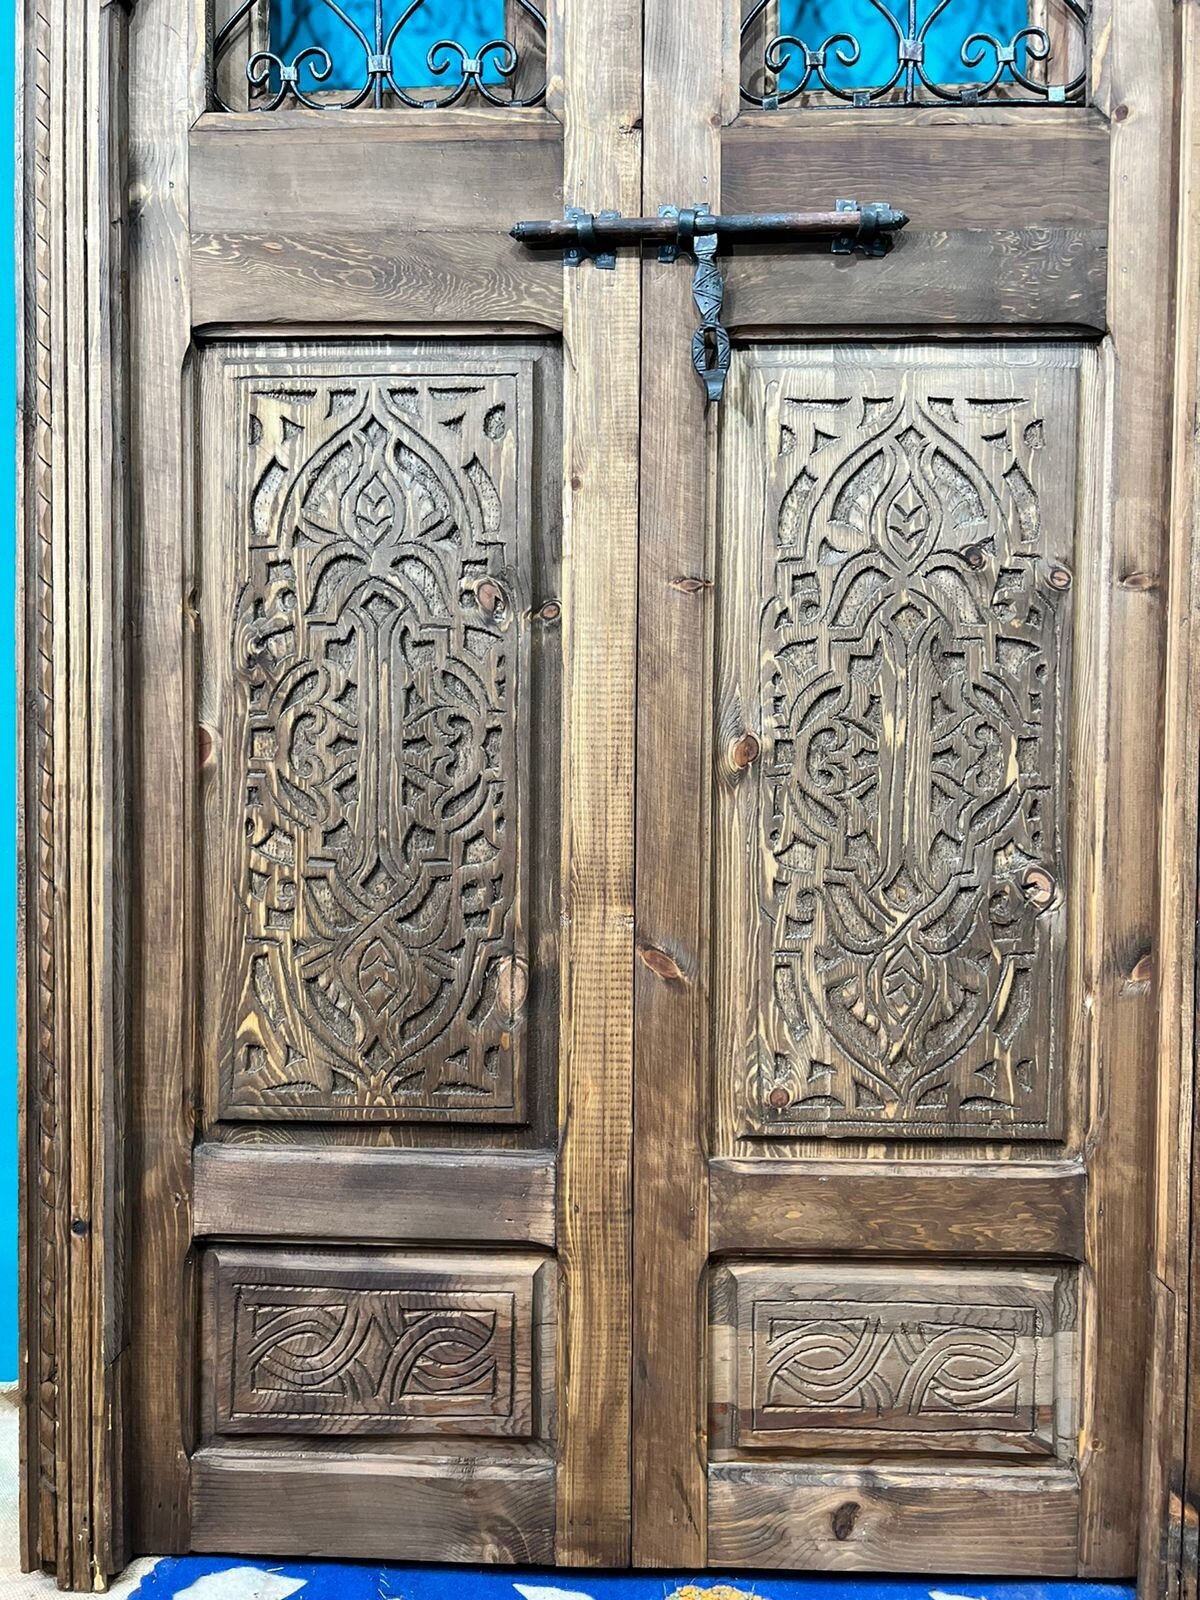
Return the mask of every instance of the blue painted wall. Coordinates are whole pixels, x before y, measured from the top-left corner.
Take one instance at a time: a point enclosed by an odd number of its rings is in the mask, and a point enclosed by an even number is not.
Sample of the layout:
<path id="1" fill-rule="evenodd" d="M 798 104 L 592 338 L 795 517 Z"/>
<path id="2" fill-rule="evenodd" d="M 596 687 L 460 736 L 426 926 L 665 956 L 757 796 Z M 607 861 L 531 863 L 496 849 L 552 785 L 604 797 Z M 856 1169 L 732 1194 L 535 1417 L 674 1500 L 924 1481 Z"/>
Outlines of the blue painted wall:
<path id="1" fill-rule="evenodd" d="M 5 398 L 1 414 L 7 419 L 0 439 L 0 617 L 3 639 L 0 649 L 0 834 L 7 843 L 0 856 L 0 1047 L 0 1383 L 17 1378 L 17 1122 L 15 930 L 16 926 L 16 677 L 15 673 L 16 457 L 15 399 L 16 395 L 15 335 L 14 228 L 0 225 L 0 392 Z M 0 5 L 0 105 L 14 105 L 14 36 L 16 5 Z M 10 135 L 0 140 L 0 192 L 14 193 L 14 122 L 9 118 Z"/>

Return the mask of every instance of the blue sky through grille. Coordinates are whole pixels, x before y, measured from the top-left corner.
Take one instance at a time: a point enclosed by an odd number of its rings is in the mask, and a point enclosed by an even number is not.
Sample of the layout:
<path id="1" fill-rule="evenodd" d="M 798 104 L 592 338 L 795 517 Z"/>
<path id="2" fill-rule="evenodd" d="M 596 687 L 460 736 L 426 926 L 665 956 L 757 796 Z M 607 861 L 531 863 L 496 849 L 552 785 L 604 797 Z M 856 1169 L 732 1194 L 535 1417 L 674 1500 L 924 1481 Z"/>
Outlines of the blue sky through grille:
<path id="1" fill-rule="evenodd" d="M 405 24 L 393 50 L 393 77 L 400 85 L 419 86 L 442 81 L 428 66 L 428 53 L 437 40 L 453 37 L 472 53 L 488 42 L 505 38 L 505 0 L 424 0 Z M 326 0 L 273 0 L 271 7 L 271 49 L 287 62 L 308 45 L 325 48 L 334 64 L 330 76 L 318 86 L 322 89 L 356 89 L 364 82 L 365 66 L 362 43 Z M 339 7 L 374 45 L 377 25 L 376 0 L 338 0 Z M 383 43 L 407 7 L 399 0 L 388 0 L 378 9 Z M 482 75 L 487 82 L 503 82 L 493 57 Z M 450 84 L 456 80 L 455 61 L 450 59 L 445 78 Z"/>
<path id="2" fill-rule="evenodd" d="M 829 36 L 840 32 L 854 35 L 860 47 L 859 59 L 852 65 L 841 65 L 830 52 L 826 67 L 832 83 L 844 89 L 873 87 L 887 83 L 896 71 L 898 35 L 891 23 L 867 0 L 779 0 L 779 32 L 797 35 L 811 49 L 818 49 Z M 976 49 L 969 53 L 982 56 L 978 66 L 969 67 L 962 61 L 962 44 L 975 32 L 991 34 L 1006 46 L 1028 21 L 1027 0 L 952 0 L 934 20 L 925 36 L 925 75 L 942 85 L 987 82 L 996 70 L 996 53 L 991 49 Z M 792 61 L 779 79 L 778 89 L 785 93 L 796 86 L 803 71 L 803 59 L 794 51 Z M 916 11 L 916 32 L 935 8 L 936 0 L 919 0 Z M 893 0 L 891 12 L 907 32 L 908 10 L 905 0 Z M 1017 63 L 1024 68 L 1024 51 L 1019 49 Z"/>

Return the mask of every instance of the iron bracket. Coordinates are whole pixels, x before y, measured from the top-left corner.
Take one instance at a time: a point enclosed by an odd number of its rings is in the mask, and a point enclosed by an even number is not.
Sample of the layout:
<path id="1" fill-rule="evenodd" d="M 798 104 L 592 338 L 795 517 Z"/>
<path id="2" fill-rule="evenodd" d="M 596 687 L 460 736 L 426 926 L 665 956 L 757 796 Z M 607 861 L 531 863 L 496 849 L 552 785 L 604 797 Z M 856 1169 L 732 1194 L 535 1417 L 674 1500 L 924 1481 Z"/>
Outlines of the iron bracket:
<path id="1" fill-rule="evenodd" d="M 870 257 L 883 257 L 893 248 L 893 232 L 908 220 L 899 221 L 900 214 L 885 202 L 877 202 L 860 206 L 857 201 L 850 199 L 837 199 L 835 209 L 839 212 L 858 212 L 858 223 L 854 231 L 834 237 L 831 244 L 831 253 L 852 254 L 857 250 Z"/>
<path id="2" fill-rule="evenodd" d="M 589 258 L 598 270 L 614 270 L 616 263 L 615 246 L 603 244 L 596 238 L 595 221 L 614 222 L 620 219 L 620 212 L 610 210 L 602 211 L 594 215 L 576 207 L 569 207 L 564 209 L 564 219 L 576 226 L 575 240 L 564 249 L 564 264 L 571 267 L 581 266 Z"/>

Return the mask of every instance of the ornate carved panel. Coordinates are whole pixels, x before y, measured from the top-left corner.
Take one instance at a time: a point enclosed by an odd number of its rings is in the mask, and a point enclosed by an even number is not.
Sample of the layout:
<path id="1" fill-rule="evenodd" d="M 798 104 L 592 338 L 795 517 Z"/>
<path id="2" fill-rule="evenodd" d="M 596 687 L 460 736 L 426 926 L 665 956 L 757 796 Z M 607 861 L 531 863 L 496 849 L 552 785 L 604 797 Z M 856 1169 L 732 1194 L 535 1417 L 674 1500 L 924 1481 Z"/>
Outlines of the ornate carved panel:
<path id="1" fill-rule="evenodd" d="M 1070 1453 L 1075 1313 L 1071 1280 L 1066 1272 L 990 1269 L 737 1265 L 718 1273 L 714 1291 L 716 1444 L 744 1448 L 919 1450 L 1045 1455 Z"/>
<path id="2" fill-rule="evenodd" d="M 206 1336 L 212 1376 L 210 1420 L 213 1433 L 326 1433 L 534 1437 L 542 1425 L 539 1388 L 545 1378 L 550 1298 L 540 1278 L 550 1270 L 543 1259 L 529 1255 L 499 1256 L 492 1261 L 441 1256 L 263 1251 L 218 1248 L 206 1257 Z"/>
<path id="3" fill-rule="evenodd" d="M 282 360 L 215 367 L 207 395 L 207 467 L 224 489 L 202 541 L 202 710 L 210 771 L 205 830 L 209 1003 L 214 1007 L 221 1115 L 232 1117 L 519 1120 L 526 958 L 524 898 L 528 715 L 528 377 L 520 363 L 428 371 L 362 354 L 318 362 Z"/>
<path id="4" fill-rule="evenodd" d="M 1065 763 L 1075 506 L 1076 371 L 974 356 L 944 367 L 895 353 L 837 366 L 802 360 L 761 371 L 745 458 L 728 468 L 735 487 L 726 528 L 725 656 L 731 681 L 728 773 L 746 849 L 730 844 L 725 859 L 735 907 L 726 959 L 736 969 L 739 931 L 758 987 L 748 995 L 743 1111 L 748 1132 L 1050 1137 L 1061 1130 Z"/>

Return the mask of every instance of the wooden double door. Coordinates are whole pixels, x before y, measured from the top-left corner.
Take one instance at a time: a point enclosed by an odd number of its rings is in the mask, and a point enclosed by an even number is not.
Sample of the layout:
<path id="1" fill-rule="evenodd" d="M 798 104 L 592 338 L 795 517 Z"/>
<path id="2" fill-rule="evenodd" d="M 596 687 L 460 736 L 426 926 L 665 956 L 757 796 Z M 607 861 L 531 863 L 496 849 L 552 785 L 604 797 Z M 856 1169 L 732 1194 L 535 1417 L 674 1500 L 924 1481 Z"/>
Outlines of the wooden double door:
<path id="1" fill-rule="evenodd" d="M 934 70 L 921 16 L 902 26 L 892 89 L 853 93 L 850 46 L 769 42 L 799 23 L 727 0 L 570 0 L 542 20 L 523 0 L 506 17 L 521 66 L 497 77 L 470 47 L 421 89 L 365 34 L 363 100 L 280 56 L 267 7 L 143 0 L 78 41 L 122 105 L 114 181 L 132 196 L 120 242 L 120 511 L 128 531 L 97 664 L 116 728 L 109 824 L 116 877 L 96 879 L 95 926 L 112 926 L 112 1104 L 101 1109 L 96 1182 L 127 1269 L 98 1278 L 96 1449 L 122 1467 L 94 1504 L 109 1554 L 175 1550 L 572 1564 L 1119 1575 L 1135 1570 L 1150 1320 L 1158 734 L 1170 271 L 1172 22 L 1166 0 L 1031 4 L 975 71 Z M 692 262 L 627 247 L 572 263 L 509 237 L 518 219 L 703 206 L 722 214 L 829 208 L 885 200 L 911 217 L 889 255 L 739 239 L 718 249 L 732 350 L 724 397 L 711 404 L 693 368 Z M 62 1329 L 28 1319 L 32 1551 L 94 1536 L 38 1468 L 71 1403 L 44 1378 Z"/>

